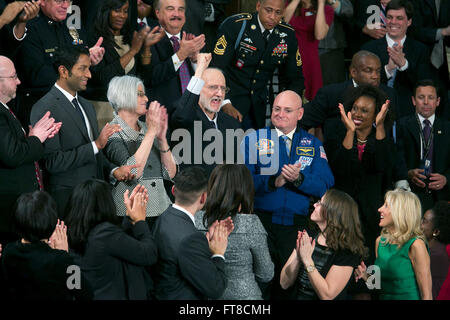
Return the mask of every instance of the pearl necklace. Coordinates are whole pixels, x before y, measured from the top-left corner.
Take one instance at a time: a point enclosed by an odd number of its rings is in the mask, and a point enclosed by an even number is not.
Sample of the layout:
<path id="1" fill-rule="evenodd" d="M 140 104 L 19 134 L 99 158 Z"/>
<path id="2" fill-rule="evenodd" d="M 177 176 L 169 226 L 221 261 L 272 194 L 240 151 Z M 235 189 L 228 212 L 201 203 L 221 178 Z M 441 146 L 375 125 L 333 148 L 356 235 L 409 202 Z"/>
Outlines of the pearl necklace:
<path id="1" fill-rule="evenodd" d="M 362 144 L 365 144 L 367 142 L 367 138 L 366 140 L 361 140 L 358 138 L 357 137 L 357 141 Z"/>

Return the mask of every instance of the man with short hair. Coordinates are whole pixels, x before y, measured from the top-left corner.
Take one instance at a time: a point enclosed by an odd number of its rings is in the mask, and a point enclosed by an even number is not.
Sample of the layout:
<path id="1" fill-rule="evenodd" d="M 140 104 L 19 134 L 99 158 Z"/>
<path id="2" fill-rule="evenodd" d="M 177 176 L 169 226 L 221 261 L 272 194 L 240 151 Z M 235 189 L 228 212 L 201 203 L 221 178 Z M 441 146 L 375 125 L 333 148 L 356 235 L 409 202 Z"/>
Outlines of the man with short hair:
<path id="1" fill-rule="evenodd" d="M 152 56 L 151 61 L 152 70 L 151 84 L 146 84 L 150 89 L 150 100 L 156 100 L 166 107 L 170 117 L 173 110 L 173 105 L 176 100 L 180 98 L 185 91 L 190 79 L 194 73 L 194 69 L 198 54 L 205 44 L 205 38 L 203 34 L 196 36 L 187 33 L 183 31 L 183 27 L 186 21 L 185 13 L 186 9 L 184 0 L 155 0 L 153 6 L 160 25 L 164 28 L 165 36 L 157 43 L 151 47 Z"/>
<path id="2" fill-rule="evenodd" d="M 380 58 L 382 67 L 381 74 L 381 82 L 395 89 L 399 98 L 399 102 L 397 106 L 397 118 L 413 114 L 414 110 L 410 97 L 412 96 L 415 82 L 422 79 L 430 78 L 431 72 L 429 58 L 429 53 L 425 45 L 406 35 L 408 28 L 412 24 L 413 10 L 413 6 L 408 0 L 391 0 L 386 8 L 386 28 L 387 32 L 384 38 L 371 41 L 362 46 L 362 49 L 370 51 L 374 53 Z"/>
<path id="3" fill-rule="evenodd" d="M 206 190 L 208 181 L 204 169 L 197 167 L 189 167 L 177 174 L 174 179 L 174 185 L 172 189 L 175 197 L 175 203 L 168 208 L 156 221 L 153 231 L 153 235 L 158 248 L 158 260 L 152 274 L 154 281 L 155 295 L 158 300 L 192 300 L 219 299 L 223 294 L 227 285 L 224 254 L 228 243 L 228 236 L 234 228 L 230 218 L 213 224 L 206 235 L 196 229 L 194 217 L 196 213 L 204 207 L 207 196 Z"/>
<path id="4" fill-rule="evenodd" d="M 92 178 L 104 179 L 110 176 L 110 172 L 117 180 L 127 180 L 132 178 L 130 171 L 133 166 L 123 166 L 117 169 L 105 159 L 101 151 L 105 146 L 109 137 L 114 133 L 121 130 L 119 125 L 107 125 L 99 132 L 94 108 L 90 102 L 77 94 L 86 89 L 87 83 L 91 76 L 90 69 L 91 61 L 88 49 L 82 46 L 69 46 L 58 51 L 54 61 L 54 66 L 58 73 L 58 78 L 52 89 L 32 107 L 30 120 L 33 125 L 39 118 L 49 110 L 56 120 L 63 123 L 62 128 L 56 137 L 44 143 L 45 152 L 44 162 L 48 175 L 48 191 L 54 198 L 57 204 L 60 218 L 64 217 L 64 211 L 72 190 L 76 185 Z"/>
<path id="5" fill-rule="evenodd" d="M 15 203 L 20 194 L 35 191 L 43 188 L 41 171 L 37 161 L 41 159 L 44 155 L 44 151 L 43 142 L 57 134 L 61 126 L 61 123 L 55 123 L 54 118 L 51 118 L 49 112 L 45 113 L 28 132 L 23 128 L 13 112 L 7 105 L 11 100 L 15 98 L 17 86 L 20 84 L 13 62 L 8 58 L 4 56 L 0 56 L 0 179 L 2 182 L 0 185 L 0 243 L 5 243 L 11 240 L 15 240 L 17 236 L 13 234 L 12 223 Z"/>
<path id="6" fill-rule="evenodd" d="M 415 107 L 415 114 L 409 116 L 403 119 L 399 123 L 398 130 L 399 148 L 400 154 L 406 166 L 407 174 L 412 191 L 417 194 L 422 204 L 423 213 L 432 207 L 437 200 L 450 200 L 450 194 L 449 182 L 450 178 L 450 121 L 436 116 L 436 110 L 440 103 L 440 99 L 434 82 L 430 80 L 422 80 L 416 85 L 412 102 Z"/>
<path id="7" fill-rule="evenodd" d="M 52 65 L 56 51 L 61 48 L 71 45 L 87 45 L 87 39 L 84 29 L 78 30 L 73 27 L 69 28 L 67 21 L 67 16 L 71 1 L 67 0 L 41 0 L 40 4 L 41 10 L 39 16 L 29 23 L 27 35 L 18 51 L 17 59 L 18 63 L 18 72 L 23 76 L 23 86 L 18 93 L 18 108 L 17 112 L 19 120 L 25 125 L 29 124 L 29 119 L 31 110 L 29 108 L 48 92 L 55 82 L 57 77 Z M 96 45 L 89 49 L 91 64 L 96 66 L 103 58 L 104 52 L 104 48 L 100 47 L 103 38 L 100 38 Z"/>
<path id="8" fill-rule="evenodd" d="M 234 145 L 234 137 L 232 146 L 228 144 L 227 133 L 232 134 L 237 129 L 241 128 L 240 122 L 222 111 L 221 107 L 227 91 L 226 82 L 225 78 L 221 70 L 213 68 L 208 68 L 211 58 L 211 53 L 206 54 L 202 53 L 198 55 L 198 64 L 197 69 L 182 97 L 175 103 L 175 107 L 171 119 L 171 127 L 173 130 L 180 129 L 187 129 L 189 133 L 190 150 L 191 156 L 189 157 L 183 153 L 188 151 L 186 147 L 183 151 L 182 160 L 180 164 L 181 168 L 191 165 L 201 165 L 206 171 L 208 177 L 217 164 L 225 163 L 225 160 L 236 162 L 238 149 Z M 221 137 L 215 136 L 214 140 L 207 139 L 203 139 L 205 132 L 211 129 Z M 204 152 L 209 144 L 215 144 L 219 149 L 214 150 L 211 154 Z M 187 146 L 186 141 L 183 140 L 180 145 Z M 196 131 L 202 135 L 197 137 Z M 176 142 L 172 140 L 172 146 Z M 201 145 L 201 149 L 195 147 Z M 232 158 L 230 152 L 234 152 Z M 205 159 L 209 156 L 213 159 Z"/>
<path id="9" fill-rule="evenodd" d="M 316 138 L 297 126 L 297 122 L 302 118 L 304 111 L 302 105 L 301 97 L 293 91 L 286 90 L 277 95 L 274 102 L 271 116 L 272 126 L 258 130 L 246 135 L 241 145 L 242 152 L 247 166 L 252 174 L 255 187 L 254 207 L 268 234 L 269 247 L 275 267 L 275 275 L 273 283 L 272 299 L 283 297 L 293 298 L 291 289 L 286 295 L 279 285 L 279 277 L 281 270 L 295 246 L 297 231 L 309 228 L 307 224 L 311 197 L 320 198 L 330 188 L 334 185 L 334 177 L 328 164 L 326 154 L 321 142 Z"/>
<path id="10" fill-rule="evenodd" d="M 256 13 L 243 13 L 231 16 L 222 23 L 218 30 L 218 35 L 213 54 L 213 65 L 223 70 L 231 89 L 222 110 L 243 122 L 243 129 L 253 128 L 257 129 L 265 127 L 267 105 L 269 96 L 266 85 L 273 76 L 275 69 L 279 69 L 280 90 L 289 89 L 295 91 L 301 96 L 304 88 L 304 80 L 302 70 L 302 62 L 294 29 L 288 24 L 282 21 L 285 4 L 285 0 L 258 0 L 256 6 Z"/>

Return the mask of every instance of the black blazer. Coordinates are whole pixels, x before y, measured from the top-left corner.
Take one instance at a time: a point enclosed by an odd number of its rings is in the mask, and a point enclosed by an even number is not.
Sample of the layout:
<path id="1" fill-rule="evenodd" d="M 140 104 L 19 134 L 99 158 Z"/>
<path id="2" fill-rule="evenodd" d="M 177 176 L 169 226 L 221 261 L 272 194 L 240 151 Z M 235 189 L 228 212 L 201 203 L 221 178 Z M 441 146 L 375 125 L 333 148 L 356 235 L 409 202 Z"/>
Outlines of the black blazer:
<path id="1" fill-rule="evenodd" d="M 340 119 L 340 113 L 338 107 L 339 103 L 345 103 L 346 96 L 351 89 L 354 88 L 353 82 L 351 79 L 344 82 L 327 85 L 319 89 L 314 99 L 304 105 L 304 114 L 299 123 L 305 130 L 323 125 L 323 128 L 325 139 L 327 139 L 329 133 L 334 132 L 334 119 Z M 397 103 L 397 95 L 394 89 L 382 84 L 378 87 L 386 93 L 390 101 L 391 110 L 396 114 Z"/>
<path id="2" fill-rule="evenodd" d="M 426 46 L 410 37 L 407 36 L 403 47 L 403 51 L 408 62 L 408 68 L 404 71 L 398 71 L 395 78 L 394 87 L 399 97 L 397 113 L 398 118 L 412 114 L 413 114 L 415 109 L 412 103 L 411 98 L 415 84 L 419 80 L 431 78 L 430 58 L 430 54 Z M 382 67 L 381 72 L 381 82 L 387 84 L 388 81 L 384 67 L 389 62 L 389 56 L 387 50 L 387 42 L 386 37 L 380 39 L 371 41 L 363 45 L 361 49 L 370 51 L 376 54 L 380 58 Z"/>
<path id="3" fill-rule="evenodd" d="M 142 300 L 149 299 L 152 288 L 152 282 L 150 276 L 144 268 L 153 265 L 156 261 L 157 255 L 156 246 L 146 221 L 140 221 L 133 225 L 127 217 L 123 217 L 122 228 L 111 223 L 107 222 L 100 223 L 89 232 L 84 252 L 80 255 L 76 255 L 76 261 L 80 265 L 82 272 L 90 284 L 94 293 L 94 299 L 99 300 Z"/>
<path id="4" fill-rule="evenodd" d="M 202 232 L 198 231 L 190 218 L 184 213 L 170 206 L 157 220 L 154 226 L 153 233 L 158 249 L 158 260 L 154 269 L 155 295 L 158 300 L 184 300 L 217 299 L 223 295 L 227 284 L 227 280 L 225 272 L 225 260 L 219 257 L 212 257 L 206 237 Z"/>
<path id="5" fill-rule="evenodd" d="M 145 84 L 147 88 L 150 87 L 149 101 L 156 100 L 166 107 L 169 115 L 173 112 L 173 103 L 182 96 L 181 85 L 179 75 L 179 68 L 176 72 L 175 70 L 172 59 L 174 52 L 172 44 L 170 40 L 166 35 L 157 43 L 151 47 L 151 51 L 152 55 L 151 60 L 151 66 L 152 70 L 151 75 L 151 79 L 145 79 Z M 191 77 L 194 75 L 194 71 L 188 58 L 184 61 L 187 63 Z"/>
<path id="6" fill-rule="evenodd" d="M 13 211 L 12 210 L 14 203 L 20 194 L 40 189 L 37 181 L 34 162 L 42 158 L 44 154 L 44 146 L 36 136 L 26 137 L 19 121 L 2 105 L 0 105 L 0 184 L 0 231 L 9 231 L 12 220 Z"/>
<path id="7" fill-rule="evenodd" d="M 191 139 L 191 153 L 190 164 L 194 164 L 195 151 L 194 146 L 195 143 L 200 143 L 196 137 L 194 129 L 195 125 L 194 121 L 201 121 L 201 131 L 202 137 L 206 130 L 215 128 L 213 122 L 207 117 L 198 104 L 199 96 L 187 90 L 186 90 L 182 97 L 174 104 L 174 110 L 171 119 L 171 129 L 174 130 L 181 128 L 187 129 L 189 131 Z M 222 111 L 217 112 L 217 126 L 224 140 L 220 144 L 223 148 L 223 162 L 225 162 L 227 154 L 227 149 L 226 130 L 231 129 L 235 130 L 241 128 L 240 122 Z M 202 156 L 202 161 L 201 166 L 207 171 L 208 177 L 217 164 L 206 164 Z M 210 141 L 202 141 L 202 152 L 206 148 L 208 144 L 213 143 Z M 234 156 L 233 161 L 236 163 L 238 148 L 234 148 Z M 180 163 L 181 169 L 189 164 Z M 176 141 L 171 141 L 172 146 L 176 144 Z M 222 163 L 219 158 L 218 164 Z"/>
<path id="8" fill-rule="evenodd" d="M 450 178 L 450 122 L 446 120 L 436 117 L 433 127 L 433 172 L 443 174 L 447 179 L 447 185 L 442 189 L 438 191 L 432 191 L 431 194 L 426 193 L 424 189 L 418 187 L 410 181 L 410 186 L 412 191 L 419 195 L 424 204 L 430 203 L 432 205 L 435 201 L 442 200 L 450 201 L 450 190 L 449 186 Z M 420 156 L 421 148 L 419 131 L 421 129 L 414 114 L 399 121 L 398 131 L 399 153 L 406 166 L 406 170 L 420 168 Z M 422 208 L 425 210 L 429 208 Z"/>
<path id="9" fill-rule="evenodd" d="M 50 91 L 33 106 L 30 120 L 33 125 L 49 110 L 56 122 L 63 122 L 62 126 L 58 134 L 52 139 L 46 140 L 44 144 L 45 148 L 45 158 L 44 156 L 45 168 L 49 175 L 48 183 L 52 189 L 56 189 L 73 188 L 78 184 L 92 178 L 97 178 L 102 179 L 109 176 L 110 171 L 115 167 L 105 159 L 101 151 L 95 156 L 94 151 L 85 125 L 72 104 L 64 95 L 60 90 L 53 86 Z M 78 95 L 78 99 L 86 114 L 93 132 L 94 141 L 99 135 L 99 131 L 94 108 L 90 102 Z"/>

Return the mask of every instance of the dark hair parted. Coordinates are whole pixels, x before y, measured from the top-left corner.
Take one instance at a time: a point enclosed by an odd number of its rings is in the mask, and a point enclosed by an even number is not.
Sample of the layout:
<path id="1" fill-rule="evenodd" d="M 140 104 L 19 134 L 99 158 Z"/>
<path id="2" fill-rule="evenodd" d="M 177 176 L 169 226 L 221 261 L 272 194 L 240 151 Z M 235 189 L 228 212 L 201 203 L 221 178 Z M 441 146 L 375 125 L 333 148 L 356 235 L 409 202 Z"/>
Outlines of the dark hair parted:
<path id="1" fill-rule="evenodd" d="M 68 205 L 66 209 L 66 225 L 68 225 L 68 238 L 70 247 L 78 252 L 83 253 L 89 232 L 97 225 L 104 222 L 109 222 L 114 224 L 118 224 L 118 218 L 116 214 L 116 207 L 112 195 L 110 185 L 103 181 L 95 179 L 86 181 L 76 186 L 71 194 Z"/>
<path id="2" fill-rule="evenodd" d="M 374 122 L 377 115 L 388 98 L 387 94 L 381 89 L 371 85 L 362 85 L 357 87 L 353 88 L 346 94 L 344 103 L 344 107 L 347 112 L 351 111 L 355 102 L 361 97 L 367 97 L 371 98 L 375 100 Z M 392 127 L 395 117 L 392 105 L 389 105 L 388 111 L 384 120 L 384 126 L 387 133 Z"/>
<path id="3" fill-rule="evenodd" d="M 96 21 L 94 25 L 94 30 L 97 36 L 94 38 L 103 37 L 104 42 L 115 47 L 119 47 L 114 40 L 114 36 L 112 32 L 110 17 L 111 11 L 117 10 L 124 6 L 129 0 L 104 0 L 97 14 Z M 130 6 L 128 9 L 128 17 L 119 33 L 123 36 L 123 42 L 126 44 L 131 44 L 132 34 L 131 24 L 130 19 Z"/>
<path id="4" fill-rule="evenodd" d="M 43 191 L 35 191 L 35 192 L 23 194 L 17 199 L 15 208 L 14 223 L 15 230 L 24 240 L 31 242 L 36 242 L 45 239 L 49 239 L 55 229 L 57 222 L 57 210 L 56 203 L 50 195 Z"/>
<path id="5" fill-rule="evenodd" d="M 200 195 L 205 191 L 206 191 L 208 182 L 206 173 L 204 169 L 198 166 L 191 166 L 185 168 L 177 173 L 173 180 L 174 184 L 174 190 L 175 202 L 181 205 L 191 205 L 195 203 Z"/>
<path id="6" fill-rule="evenodd" d="M 203 224 L 208 227 L 212 225 L 215 220 L 222 220 L 230 216 L 233 218 L 239 210 L 244 213 L 253 213 L 254 190 L 253 179 L 250 172 L 246 166 L 242 164 L 223 164 L 215 167 L 211 174 L 208 184 L 208 197 L 205 206 L 205 214 L 203 218 Z"/>
<path id="7" fill-rule="evenodd" d="M 421 87 L 425 87 L 429 86 L 435 88 L 437 97 L 439 97 L 441 96 L 440 92 L 440 88 L 436 85 L 434 81 L 430 79 L 422 79 L 424 80 L 420 80 L 415 84 L 413 92 L 415 97 L 418 88 Z"/>
<path id="8" fill-rule="evenodd" d="M 323 233 L 326 239 L 327 246 L 334 250 L 343 250 L 347 249 L 363 258 L 367 256 L 368 249 L 364 245 L 364 237 L 362 233 L 357 204 L 351 196 L 344 192 L 336 189 L 330 189 L 325 194 L 322 203 L 322 215 L 325 214 L 327 225 Z"/>
<path id="9" fill-rule="evenodd" d="M 399 10 L 403 8 L 405 10 L 408 20 L 412 18 L 414 14 L 414 8 L 412 4 L 409 0 L 391 0 L 386 7 L 386 13 L 387 15 L 389 10 Z"/>
<path id="10" fill-rule="evenodd" d="M 437 240 L 445 244 L 450 244 L 450 203 L 446 201 L 442 200 L 437 202 L 431 210 L 434 214 L 433 221 L 433 229 L 439 230 L 439 234 L 436 236 Z"/>
<path id="11" fill-rule="evenodd" d="M 71 71 L 73 67 L 78 61 L 81 55 L 85 55 L 90 56 L 89 50 L 86 46 L 78 45 L 69 45 L 56 50 L 54 59 L 53 64 L 54 69 L 58 75 L 59 79 L 59 73 L 58 68 L 63 65 L 68 71 L 71 76 Z"/>

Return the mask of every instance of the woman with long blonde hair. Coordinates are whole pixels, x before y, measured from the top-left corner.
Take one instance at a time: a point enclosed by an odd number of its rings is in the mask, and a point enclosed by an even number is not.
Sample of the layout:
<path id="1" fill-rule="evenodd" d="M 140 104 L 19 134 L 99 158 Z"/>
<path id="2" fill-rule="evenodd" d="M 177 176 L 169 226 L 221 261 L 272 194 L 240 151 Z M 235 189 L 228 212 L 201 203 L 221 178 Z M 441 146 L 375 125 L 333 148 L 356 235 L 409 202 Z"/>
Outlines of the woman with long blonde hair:
<path id="1" fill-rule="evenodd" d="M 420 226 L 421 222 L 421 205 L 417 196 L 411 192 L 400 190 L 386 192 L 384 205 L 379 208 L 380 216 L 379 226 L 382 227 L 381 235 L 376 239 L 376 259 L 375 264 L 379 267 L 381 278 L 381 291 L 380 300 L 432 300 L 432 281 L 430 267 L 430 261 L 425 238 Z M 363 261 L 355 272 L 356 280 L 362 278 L 367 281 L 366 267 Z"/>

